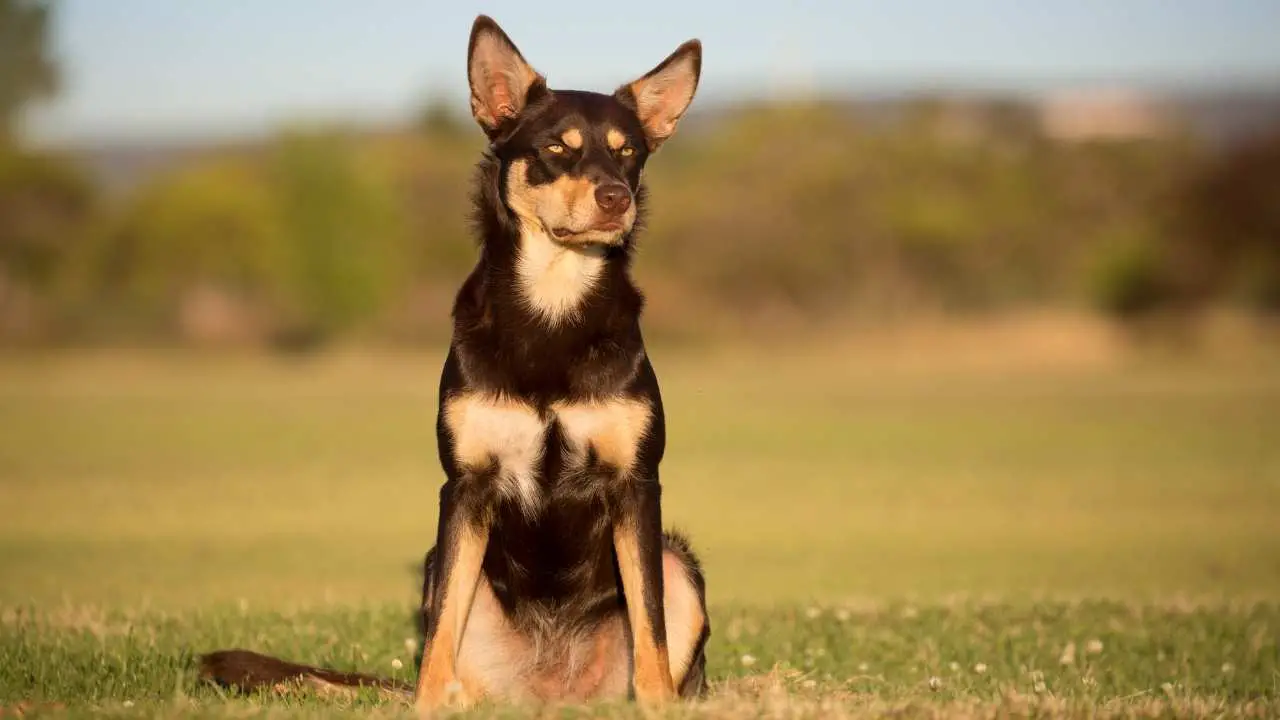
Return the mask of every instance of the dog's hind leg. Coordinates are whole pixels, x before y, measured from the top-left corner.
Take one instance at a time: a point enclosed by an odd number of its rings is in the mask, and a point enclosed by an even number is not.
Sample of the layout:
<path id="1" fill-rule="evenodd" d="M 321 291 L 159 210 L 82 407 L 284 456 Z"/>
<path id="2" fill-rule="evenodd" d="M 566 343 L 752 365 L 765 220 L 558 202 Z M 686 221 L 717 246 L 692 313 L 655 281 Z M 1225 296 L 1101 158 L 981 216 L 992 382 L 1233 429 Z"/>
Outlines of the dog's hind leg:
<path id="1" fill-rule="evenodd" d="M 482 575 L 477 585 L 468 617 L 461 636 L 457 641 L 456 678 L 464 694 L 473 702 L 485 697 L 513 700 L 525 700 L 531 696 L 529 670 L 533 661 L 533 650 L 527 638 L 516 632 L 487 579 Z M 424 561 L 424 580 L 422 602 L 421 629 L 425 637 L 432 637 L 437 620 L 432 611 L 435 601 L 436 550 L 432 547 Z M 424 647 L 420 652 L 424 658 L 429 654 Z"/>
<path id="2" fill-rule="evenodd" d="M 699 562 L 683 535 L 668 532 L 663 535 L 662 559 L 664 623 L 668 649 L 668 666 L 675 693 L 682 698 L 697 698 L 705 693 L 707 686 L 705 670 L 705 650 L 710 634 L 710 625 L 705 603 L 705 583 Z M 611 660 L 610 680 L 602 684 L 600 697 L 608 697 L 625 690 L 632 678 L 635 635 L 626 627 L 627 648 Z"/>
<path id="3" fill-rule="evenodd" d="M 475 699 L 458 675 L 457 660 L 463 633 L 482 577 L 482 565 L 489 531 L 477 490 L 483 481 L 481 476 L 467 474 L 462 481 L 451 479 L 442 489 L 438 537 L 432 571 L 424 651 L 415 693 L 415 707 L 423 713 L 446 704 L 469 705 Z"/>
<path id="4" fill-rule="evenodd" d="M 663 567 L 665 621 L 671 675 L 677 694 L 684 698 L 700 697 L 705 691 L 707 686 L 705 671 L 705 647 L 710 635 L 710 625 L 705 602 L 705 582 L 699 562 L 685 537 L 669 532 L 664 534 Z"/>

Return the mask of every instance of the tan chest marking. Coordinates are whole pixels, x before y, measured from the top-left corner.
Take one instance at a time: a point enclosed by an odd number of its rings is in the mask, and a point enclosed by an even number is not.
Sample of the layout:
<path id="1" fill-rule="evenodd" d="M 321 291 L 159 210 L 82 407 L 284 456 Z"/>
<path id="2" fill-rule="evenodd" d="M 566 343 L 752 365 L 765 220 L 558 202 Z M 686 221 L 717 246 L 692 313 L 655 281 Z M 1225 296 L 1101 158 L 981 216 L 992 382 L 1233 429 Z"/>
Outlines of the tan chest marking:
<path id="1" fill-rule="evenodd" d="M 644 400 L 619 399 L 589 403 L 570 403 L 556 404 L 552 408 L 559 422 L 568 445 L 575 459 L 582 459 L 591 447 L 600 460 L 616 467 L 623 472 L 629 472 L 634 466 L 640 444 L 649 430 L 652 418 L 651 406 Z"/>
<path id="2" fill-rule="evenodd" d="M 542 461 L 546 430 L 546 423 L 533 408 L 523 403 L 481 394 L 469 394 L 453 397 L 446 401 L 445 422 L 454 442 L 454 455 L 461 464 L 480 468 L 495 461 L 499 468 L 499 491 L 506 496 L 518 500 L 526 512 L 534 513 L 541 504 L 537 474 Z"/>

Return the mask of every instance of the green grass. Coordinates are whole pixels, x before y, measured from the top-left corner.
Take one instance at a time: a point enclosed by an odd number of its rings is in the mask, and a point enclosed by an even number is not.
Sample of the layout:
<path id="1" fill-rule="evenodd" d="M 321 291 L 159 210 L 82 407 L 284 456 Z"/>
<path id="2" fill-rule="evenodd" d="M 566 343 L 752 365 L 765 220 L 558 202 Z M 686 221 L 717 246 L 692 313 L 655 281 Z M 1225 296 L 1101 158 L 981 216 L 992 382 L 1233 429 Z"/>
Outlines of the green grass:
<path id="1" fill-rule="evenodd" d="M 1150 606 L 1101 602 L 1043 602 L 1027 606 L 976 603 L 924 606 L 891 603 L 876 609 L 823 605 L 777 608 L 723 606 L 714 614 L 715 636 L 708 659 L 716 680 L 709 700 L 681 713 L 701 717 L 739 717 L 745 712 L 787 717 L 870 716 L 900 706 L 966 715 L 1021 711 L 1141 714 L 1157 708 L 1212 717 L 1224 712 L 1280 712 L 1280 652 L 1277 648 L 1280 606 Z M 283 696 L 228 697 L 196 680 L 191 653 L 234 644 L 309 661 L 413 679 L 406 607 L 378 606 L 274 612 L 219 607 L 178 613 L 98 611 L 77 607 L 7 611 L 0 633 L 0 703 L 65 704 L 83 712 L 114 712 L 238 714 L 253 709 L 295 714 L 348 709 L 408 715 L 408 707 L 369 694 L 353 699 L 328 699 L 306 692 Z M 628 707 L 603 705 L 591 709 L 600 714 L 639 716 Z"/>
<path id="2" fill-rule="evenodd" d="M 707 568 L 714 630 L 710 661 L 717 691 L 694 714 L 790 716 L 1081 714 L 1280 714 L 1280 605 L 1280 368 L 1268 362 L 1230 365 L 1107 362 L 982 364 L 869 357 L 855 347 L 784 356 L 759 349 L 707 353 L 654 349 L 668 411 L 669 446 L 663 476 L 666 519 L 691 534 Z M 432 540 L 439 475 L 433 442 L 438 355 L 344 354 L 304 361 L 139 352 L 0 359 L 0 703 L 92 714 L 312 714 L 346 707 L 323 698 L 224 699 L 189 673 L 190 653 L 231 643 L 349 668 L 411 674 L 409 615 L 417 588 L 416 563 Z M 403 712 L 365 697 L 349 711 Z M 596 707 L 591 713 L 630 715 L 629 707 Z M 1073 663 L 1059 661 L 1074 642 Z"/>

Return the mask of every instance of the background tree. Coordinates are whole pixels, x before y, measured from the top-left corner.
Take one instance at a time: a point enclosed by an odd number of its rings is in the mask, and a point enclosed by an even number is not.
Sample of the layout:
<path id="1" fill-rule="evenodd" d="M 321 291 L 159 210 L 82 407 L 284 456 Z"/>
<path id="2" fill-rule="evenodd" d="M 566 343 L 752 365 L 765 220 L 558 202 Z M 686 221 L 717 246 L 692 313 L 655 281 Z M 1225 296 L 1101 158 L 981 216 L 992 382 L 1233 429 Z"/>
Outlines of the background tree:
<path id="1" fill-rule="evenodd" d="M 0 0 L 0 137 L 10 137 L 21 111 L 33 101 L 49 98 L 58 90 L 58 69 L 50 50 L 51 3 L 32 0 Z"/>
<path id="2" fill-rule="evenodd" d="M 58 71 L 50 50 L 51 4 L 29 0 L 0 0 L 0 339 L 13 334 L 30 334 L 48 319 L 50 290 L 66 257 L 81 236 L 93 208 L 94 193 L 90 182 L 75 164 L 50 153 L 32 151 L 22 148 L 16 131 L 22 111 L 33 102 L 53 96 L 57 89 Z"/>

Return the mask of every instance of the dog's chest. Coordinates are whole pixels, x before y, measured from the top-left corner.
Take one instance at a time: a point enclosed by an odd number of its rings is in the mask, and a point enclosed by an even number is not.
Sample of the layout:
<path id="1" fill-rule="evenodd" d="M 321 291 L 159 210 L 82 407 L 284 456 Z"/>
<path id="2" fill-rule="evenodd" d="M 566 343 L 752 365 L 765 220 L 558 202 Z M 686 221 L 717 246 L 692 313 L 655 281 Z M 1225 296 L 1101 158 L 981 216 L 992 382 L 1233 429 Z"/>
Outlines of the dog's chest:
<path id="1" fill-rule="evenodd" d="M 537 513 L 545 501 L 543 470 L 548 453 L 559 453 L 562 472 L 571 472 L 582 467 L 589 456 L 611 471 L 621 475 L 633 471 L 639 449 L 652 423 L 652 412 L 647 401 L 631 398 L 618 398 L 594 402 L 554 403 L 544 413 L 522 402 L 479 394 L 466 394 L 450 398 L 446 404 L 444 418 L 453 446 L 453 454 L 457 463 L 464 468 L 480 469 L 496 465 L 496 492 L 518 503 L 527 514 Z M 559 428 L 558 442 L 552 426 Z"/>

